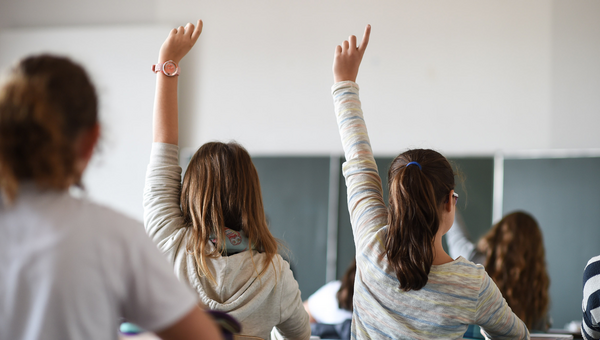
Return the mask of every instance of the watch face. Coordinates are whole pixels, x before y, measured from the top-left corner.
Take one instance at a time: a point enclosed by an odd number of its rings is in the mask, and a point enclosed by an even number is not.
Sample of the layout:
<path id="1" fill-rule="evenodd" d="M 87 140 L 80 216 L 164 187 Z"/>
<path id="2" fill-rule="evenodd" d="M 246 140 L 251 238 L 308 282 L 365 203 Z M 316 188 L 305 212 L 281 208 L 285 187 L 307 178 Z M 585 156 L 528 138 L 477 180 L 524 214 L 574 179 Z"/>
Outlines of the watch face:
<path id="1" fill-rule="evenodd" d="M 166 62 L 163 67 L 163 70 L 166 75 L 171 76 L 175 75 L 177 68 L 176 64 L 172 62 Z"/>

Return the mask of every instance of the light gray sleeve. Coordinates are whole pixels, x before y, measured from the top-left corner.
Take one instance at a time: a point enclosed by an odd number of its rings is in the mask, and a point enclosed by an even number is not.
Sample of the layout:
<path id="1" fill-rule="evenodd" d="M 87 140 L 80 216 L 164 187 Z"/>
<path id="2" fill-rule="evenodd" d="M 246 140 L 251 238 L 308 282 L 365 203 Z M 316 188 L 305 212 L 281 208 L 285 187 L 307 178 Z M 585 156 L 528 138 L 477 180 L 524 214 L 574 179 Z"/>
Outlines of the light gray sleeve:
<path id="1" fill-rule="evenodd" d="M 279 260 L 285 262 L 280 267 L 282 271 L 281 280 L 277 283 L 282 285 L 280 309 L 281 321 L 276 327 L 280 335 L 285 339 L 294 339 L 303 340 L 310 339 L 311 331 L 308 314 L 304 308 L 298 284 L 291 271 L 288 263 L 280 259 Z"/>
<path id="2" fill-rule="evenodd" d="M 464 223 L 461 216 L 457 211 L 454 222 L 450 230 L 446 234 L 446 239 L 449 251 L 450 256 L 456 259 L 459 255 L 469 260 L 471 255 L 475 248 L 475 246 L 469 239 L 465 230 Z"/>
<path id="3" fill-rule="evenodd" d="M 485 264 L 485 255 L 478 251 L 474 243 L 470 241 L 470 240 L 465 229 L 464 222 L 461 215 L 457 212 L 455 218 L 455 220 L 450 230 L 446 234 L 446 240 L 450 256 L 455 259 L 461 256 L 464 258 L 477 264 Z"/>
<path id="4" fill-rule="evenodd" d="M 183 242 L 186 232 L 180 207 L 181 179 L 181 168 L 178 164 L 178 146 L 164 143 L 153 143 L 149 164 L 147 169 L 143 199 L 144 213 L 144 224 L 146 231 L 149 236 L 164 254 L 168 257 L 170 262 L 174 262 L 176 253 Z"/>
<path id="5" fill-rule="evenodd" d="M 529 333 L 525 324 L 512 311 L 506 302 L 498 288 L 485 271 L 483 271 L 483 279 L 477 303 L 476 312 L 475 323 L 481 327 L 489 339 L 529 339 Z"/>

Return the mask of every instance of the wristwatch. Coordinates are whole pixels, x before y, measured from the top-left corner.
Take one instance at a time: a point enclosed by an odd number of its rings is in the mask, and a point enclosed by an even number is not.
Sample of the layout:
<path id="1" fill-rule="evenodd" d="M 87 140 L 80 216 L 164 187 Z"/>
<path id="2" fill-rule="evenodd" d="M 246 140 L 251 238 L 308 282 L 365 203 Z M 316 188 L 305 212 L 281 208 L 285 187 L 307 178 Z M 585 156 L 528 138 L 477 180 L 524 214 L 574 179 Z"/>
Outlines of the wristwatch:
<path id="1" fill-rule="evenodd" d="M 171 77 L 175 76 L 179 76 L 180 70 L 178 66 L 174 61 L 170 60 L 166 61 L 166 62 L 153 65 L 152 66 L 152 71 L 156 73 L 161 72 L 167 76 Z"/>

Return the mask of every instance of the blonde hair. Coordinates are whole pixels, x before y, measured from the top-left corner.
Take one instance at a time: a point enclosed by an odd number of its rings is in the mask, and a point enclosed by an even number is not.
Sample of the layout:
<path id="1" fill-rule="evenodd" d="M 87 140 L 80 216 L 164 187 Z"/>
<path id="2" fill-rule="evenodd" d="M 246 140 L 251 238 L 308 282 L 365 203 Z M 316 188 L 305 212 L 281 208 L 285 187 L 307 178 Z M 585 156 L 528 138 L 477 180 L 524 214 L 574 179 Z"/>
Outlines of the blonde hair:
<path id="1" fill-rule="evenodd" d="M 40 55 L 23 58 L 8 74 L 6 80 L 0 89 L 0 191 L 7 201 L 11 202 L 16 198 L 19 188 L 19 183 L 23 181 L 33 181 L 39 188 L 48 189 L 65 190 L 72 182 L 78 183 L 80 179 L 75 165 L 76 161 L 75 141 L 81 133 L 97 124 L 97 97 L 94 87 L 84 69 L 66 58 L 48 55 Z"/>
<path id="2" fill-rule="evenodd" d="M 183 181 L 181 195 L 181 205 L 184 222 L 192 231 L 186 248 L 195 258 L 198 274 L 207 277 L 211 282 L 217 283 L 207 265 L 207 258 L 216 258 L 225 253 L 225 234 L 224 227 L 238 231 L 243 231 L 249 240 L 250 248 L 267 255 L 264 260 L 264 269 L 271 265 L 278 250 L 278 242 L 269 231 L 263 204 L 258 174 L 247 151 L 237 143 L 229 143 L 211 142 L 203 145 L 193 156 L 186 171 Z M 215 236 L 216 247 L 210 252 L 207 247 L 211 235 Z"/>
<path id="3" fill-rule="evenodd" d="M 541 230 L 533 217 L 524 212 L 514 212 L 506 216 L 491 229 L 479 242 L 477 246 L 480 251 L 486 255 L 485 268 L 502 293 L 508 304 L 516 315 L 523 320 L 529 329 L 533 329 L 546 316 L 549 306 L 549 288 L 550 282 L 545 263 L 545 252 Z"/>

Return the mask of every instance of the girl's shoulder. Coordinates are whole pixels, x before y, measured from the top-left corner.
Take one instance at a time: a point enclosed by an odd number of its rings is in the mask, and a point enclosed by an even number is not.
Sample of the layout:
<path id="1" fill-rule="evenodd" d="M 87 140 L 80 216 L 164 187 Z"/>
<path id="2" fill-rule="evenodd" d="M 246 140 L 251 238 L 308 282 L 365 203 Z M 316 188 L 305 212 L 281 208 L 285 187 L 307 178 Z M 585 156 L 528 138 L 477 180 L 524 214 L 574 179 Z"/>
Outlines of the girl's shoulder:
<path id="1" fill-rule="evenodd" d="M 446 295 L 450 298 L 450 296 L 468 300 L 474 303 L 478 300 L 479 294 L 483 290 L 489 285 L 488 281 L 490 280 L 485 271 L 483 266 L 469 261 L 459 256 L 456 260 L 440 265 L 433 265 L 429 273 L 427 285 L 430 289 Z"/>
<path id="2" fill-rule="evenodd" d="M 480 281 L 484 279 L 485 273 L 485 269 L 481 264 L 477 264 L 467 260 L 461 256 L 453 261 L 440 265 L 432 265 L 430 272 L 430 276 L 441 276 L 450 278 L 455 277 L 459 279 L 467 279 Z"/>

